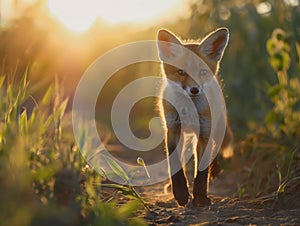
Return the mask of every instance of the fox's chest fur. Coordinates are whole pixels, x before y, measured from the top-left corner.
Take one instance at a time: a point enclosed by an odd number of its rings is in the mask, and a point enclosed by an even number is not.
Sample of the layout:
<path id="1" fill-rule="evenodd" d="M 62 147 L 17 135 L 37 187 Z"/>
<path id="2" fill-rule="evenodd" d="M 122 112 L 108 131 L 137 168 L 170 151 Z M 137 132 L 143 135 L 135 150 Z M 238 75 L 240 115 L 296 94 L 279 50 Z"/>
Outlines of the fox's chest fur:
<path id="1" fill-rule="evenodd" d="M 209 136 L 211 124 L 211 117 L 209 104 L 204 92 L 203 89 L 199 89 L 199 93 L 197 96 L 191 97 L 179 86 L 175 87 L 176 83 L 171 84 L 167 81 L 165 81 L 161 89 L 162 93 L 161 103 L 159 105 L 160 110 L 161 114 L 165 121 L 165 126 L 171 128 L 176 128 L 182 126 L 185 130 L 192 131 L 194 126 L 199 122 L 200 128 L 200 136 L 207 137 Z M 179 106 L 179 110 L 174 107 L 175 102 L 175 106 Z M 178 89 L 182 89 L 182 92 L 178 92 Z M 191 103 L 188 99 L 192 101 L 192 105 Z M 172 102 L 173 104 L 169 103 Z"/>

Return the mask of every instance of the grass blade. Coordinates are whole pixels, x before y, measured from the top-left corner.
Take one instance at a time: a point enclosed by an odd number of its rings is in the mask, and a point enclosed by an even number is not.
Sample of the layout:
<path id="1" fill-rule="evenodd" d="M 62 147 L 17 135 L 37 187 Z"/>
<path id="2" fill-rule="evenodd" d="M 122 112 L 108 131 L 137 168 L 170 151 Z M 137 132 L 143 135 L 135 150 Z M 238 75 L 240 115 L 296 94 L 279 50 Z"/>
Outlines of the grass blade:
<path id="1" fill-rule="evenodd" d="M 105 159 L 108 164 L 115 174 L 124 180 L 126 183 L 131 184 L 130 181 L 130 180 L 127 174 L 124 170 L 118 163 L 108 156 L 104 156 Z"/>

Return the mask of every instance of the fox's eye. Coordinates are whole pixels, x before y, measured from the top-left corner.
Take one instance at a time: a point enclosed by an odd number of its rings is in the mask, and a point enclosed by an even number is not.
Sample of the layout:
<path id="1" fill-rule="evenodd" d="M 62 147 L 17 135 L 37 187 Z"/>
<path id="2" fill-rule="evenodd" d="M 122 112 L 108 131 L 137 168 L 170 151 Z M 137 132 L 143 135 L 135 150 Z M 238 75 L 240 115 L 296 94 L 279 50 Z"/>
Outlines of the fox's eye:
<path id="1" fill-rule="evenodd" d="M 179 75 L 184 76 L 186 75 L 186 72 L 182 69 L 180 69 L 177 71 Z"/>

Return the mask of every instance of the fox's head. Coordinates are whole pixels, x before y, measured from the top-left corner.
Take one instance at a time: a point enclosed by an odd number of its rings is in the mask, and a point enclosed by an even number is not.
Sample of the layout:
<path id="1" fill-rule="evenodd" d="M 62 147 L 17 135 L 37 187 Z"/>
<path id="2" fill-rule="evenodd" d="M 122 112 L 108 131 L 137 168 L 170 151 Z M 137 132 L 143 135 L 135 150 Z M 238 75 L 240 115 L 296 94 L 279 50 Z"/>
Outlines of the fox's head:
<path id="1" fill-rule="evenodd" d="M 219 64 L 229 39 L 229 33 L 227 28 L 220 28 L 205 37 L 200 43 L 190 42 L 187 43 L 182 41 L 172 33 L 170 31 L 163 29 L 159 30 L 157 38 L 158 50 L 160 59 L 163 63 L 163 70 L 168 79 L 174 82 L 186 91 L 191 96 L 197 96 L 201 91 L 201 85 L 210 78 L 218 73 Z"/>

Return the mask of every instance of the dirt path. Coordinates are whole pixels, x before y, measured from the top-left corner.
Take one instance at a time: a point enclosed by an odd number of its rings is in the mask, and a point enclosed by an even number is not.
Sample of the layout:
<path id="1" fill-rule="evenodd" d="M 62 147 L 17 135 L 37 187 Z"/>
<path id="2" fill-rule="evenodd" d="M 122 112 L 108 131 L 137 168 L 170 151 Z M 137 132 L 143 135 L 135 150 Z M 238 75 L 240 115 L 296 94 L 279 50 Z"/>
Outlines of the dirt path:
<path id="1" fill-rule="evenodd" d="M 227 179 L 223 177 L 212 182 L 210 188 L 210 196 L 213 204 L 209 207 L 204 208 L 178 207 L 171 193 L 164 193 L 164 186 L 167 182 L 152 186 L 141 188 L 140 192 L 150 204 L 149 205 L 151 212 L 142 211 L 140 214 L 150 225 L 300 225 L 300 208 L 275 210 L 269 205 L 259 203 L 255 203 L 250 200 L 238 200 L 237 198 L 233 198 L 232 190 L 228 189 L 231 187 Z"/>

